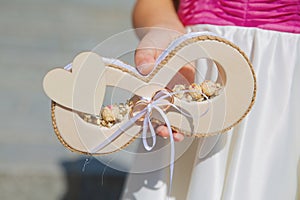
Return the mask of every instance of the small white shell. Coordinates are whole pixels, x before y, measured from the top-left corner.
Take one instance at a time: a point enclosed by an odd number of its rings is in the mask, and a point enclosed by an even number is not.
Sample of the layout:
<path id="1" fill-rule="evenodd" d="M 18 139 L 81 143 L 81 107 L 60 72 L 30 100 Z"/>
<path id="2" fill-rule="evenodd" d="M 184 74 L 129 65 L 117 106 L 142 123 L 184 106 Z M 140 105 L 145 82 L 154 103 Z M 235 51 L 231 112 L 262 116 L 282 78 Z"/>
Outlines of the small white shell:
<path id="1" fill-rule="evenodd" d="M 191 95 L 190 94 L 186 94 L 185 96 L 185 100 L 188 102 L 191 102 L 193 99 Z"/>
<path id="2" fill-rule="evenodd" d="M 195 83 L 194 83 L 189 86 L 189 90 L 194 90 L 194 92 L 189 92 L 189 93 L 195 102 L 196 101 L 202 101 L 204 99 L 202 94 L 202 90 L 201 86 Z"/>
<path id="3" fill-rule="evenodd" d="M 215 83 L 209 80 L 205 80 L 201 85 L 202 90 L 204 94 L 210 97 L 213 96 L 218 95 L 219 90 L 221 89 L 221 85 L 217 83 Z"/>
<path id="4" fill-rule="evenodd" d="M 172 91 L 175 92 L 179 92 L 183 90 L 185 90 L 185 86 L 180 84 L 174 86 Z M 183 93 L 178 93 L 173 95 L 180 99 L 182 99 L 184 97 L 184 93 L 182 92 Z"/>
<path id="5" fill-rule="evenodd" d="M 116 119 L 113 113 L 112 109 L 111 109 L 108 107 L 104 107 L 101 112 L 102 119 L 107 122 L 114 122 Z"/>

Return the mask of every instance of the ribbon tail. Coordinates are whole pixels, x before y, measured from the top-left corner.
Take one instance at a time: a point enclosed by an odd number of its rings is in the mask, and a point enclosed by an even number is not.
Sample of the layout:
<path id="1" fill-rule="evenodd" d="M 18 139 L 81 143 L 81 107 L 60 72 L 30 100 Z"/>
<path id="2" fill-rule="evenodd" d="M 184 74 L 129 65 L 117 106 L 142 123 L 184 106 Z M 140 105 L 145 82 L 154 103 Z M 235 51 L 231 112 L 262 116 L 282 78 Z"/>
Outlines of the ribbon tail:
<path id="1" fill-rule="evenodd" d="M 156 143 L 156 133 L 151 122 L 150 117 L 148 120 L 149 127 L 153 141 L 153 145 L 152 146 L 154 147 Z"/>
<path id="2" fill-rule="evenodd" d="M 150 112 L 148 111 L 144 120 L 143 125 L 143 132 L 142 136 L 143 144 L 144 146 L 147 151 L 151 151 L 154 147 L 156 143 L 156 134 L 150 119 Z M 150 130 L 150 131 L 152 139 L 152 144 L 150 147 L 147 140 L 147 132 L 149 128 Z"/>
<path id="3" fill-rule="evenodd" d="M 169 121 L 166 115 L 162 109 L 157 106 L 154 105 L 153 107 L 158 111 L 163 118 L 166 124 L 169 134 L 170 142 L 171 146 L 170 159 L 170 176 L 169 195 L 170 197 L 172 187 L 172 183 L 174 170 L 175 150 L 175 147 L 173 135 L 172 129 Z"/>

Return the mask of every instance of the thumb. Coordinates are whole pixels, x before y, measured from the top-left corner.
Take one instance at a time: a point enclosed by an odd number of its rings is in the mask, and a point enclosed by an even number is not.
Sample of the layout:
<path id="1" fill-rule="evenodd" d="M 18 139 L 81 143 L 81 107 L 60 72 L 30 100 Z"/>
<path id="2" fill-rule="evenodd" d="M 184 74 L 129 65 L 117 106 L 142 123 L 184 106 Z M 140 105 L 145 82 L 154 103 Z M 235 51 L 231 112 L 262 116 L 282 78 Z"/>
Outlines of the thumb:
<path id="1" fill-rule="evenodd" d="M 173 30 L 167 29 L 162 29 L 158 28 L 160 29 L 153 29 L 151 30 L 144 36 L 140 42 L 136 51 L 135 58 L 135 63 L 137 67 L 137 69 L 142 75 L 146 75 L 150 73 L 153 69 L 155 65 L 155 62 L 158 57 L 162 52 L 174 38 L 181 34 L 181 33 L 178 32 Z"/>

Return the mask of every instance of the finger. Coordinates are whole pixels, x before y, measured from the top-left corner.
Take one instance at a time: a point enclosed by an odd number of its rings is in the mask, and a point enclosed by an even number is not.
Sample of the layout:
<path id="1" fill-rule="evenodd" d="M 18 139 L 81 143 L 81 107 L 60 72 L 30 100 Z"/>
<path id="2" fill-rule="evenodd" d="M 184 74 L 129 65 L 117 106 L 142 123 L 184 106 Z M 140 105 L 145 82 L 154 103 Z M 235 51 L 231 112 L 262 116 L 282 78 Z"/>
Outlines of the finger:
<path id="1" fill-rule="evenodd" d="M 178 132 L 174 132 L 173 135 L 174 141 L 179 142 L 180 142 L 184 139 L 184 135 L 182 133 Z"/>
<path id="2" fill-rule="evenodd" d="M 161 136 L 164 137 L 169 137 L 169 135 L 168 128 L 166 126 L 160 125 L 162 126 L 158 126 L 156 130 L 156 133 Z M 173 132 L 173 135 L 174 141 L 179 142 L 183 140 L 184 139 L 184 135 L 181 133 L 177 132 Z"/>
<path id="3" fill-rule="evenodd" d="M 195 79 L 195 67 L 192 66 L 194 65 L 190 65 L 189 63 L 189 65 L 185 65 L 184 67 L 179 70 L 179 74 L 185 78 L 189 83 L 193 83 Z"/>
<path id="4" fill-rule="evenodd" d="M 195 68 L 191 65 L 185 65 L 178 71 L 168 84 L 167 87 L 168 88 L 173 89 L 175 85 L 189 85 L 194 82 L 195 76 Z"/>
<path id="5" fill-rule="evenodd" d="M 138 46 L 136 51 L 135 58 L 135 63 L 139 72 L 144 75 L 146 75 L 150 73 L 153 69 L 155 65 L 155 62 L 158 56 L 161 54 L 162 50 L 166 48 L 170 40 L 169 36 L 166 32 L 162 31 L 151 30 L 143 37 Z"/>
<path id="6" fill-rule="evenodd" d="M 164 137 L 169 137 L 169 135 L 168 130 L 166 126 L 160 125 L 162 126 L 158 126 L 156 129 L 156 133 L 161 136 Z"/>

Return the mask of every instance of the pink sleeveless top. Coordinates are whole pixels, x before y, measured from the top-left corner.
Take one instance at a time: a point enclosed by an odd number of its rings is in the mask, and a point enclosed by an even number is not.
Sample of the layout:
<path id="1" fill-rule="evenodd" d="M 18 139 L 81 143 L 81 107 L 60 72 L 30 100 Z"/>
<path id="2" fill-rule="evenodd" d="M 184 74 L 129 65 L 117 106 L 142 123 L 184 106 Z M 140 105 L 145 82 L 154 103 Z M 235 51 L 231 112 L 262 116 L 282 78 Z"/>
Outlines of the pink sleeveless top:
<path id="1" fill-rule="evenodd" d="M 258 27 L 264 29 L 274 30 L 286 32 L 300 33 L 300 0 L 181 0 L 178 11 L 178 16 L 184 25 L 206 24 L 223 25 L 229 25 L 249 27 Z"/>

